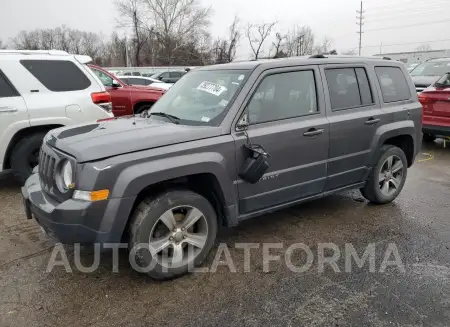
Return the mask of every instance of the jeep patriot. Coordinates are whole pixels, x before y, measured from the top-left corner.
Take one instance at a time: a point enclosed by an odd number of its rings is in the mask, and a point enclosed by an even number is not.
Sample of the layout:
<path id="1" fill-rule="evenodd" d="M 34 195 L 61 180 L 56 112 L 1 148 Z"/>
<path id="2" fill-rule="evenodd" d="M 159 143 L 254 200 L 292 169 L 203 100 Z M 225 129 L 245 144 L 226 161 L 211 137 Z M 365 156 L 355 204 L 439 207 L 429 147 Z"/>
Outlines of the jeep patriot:
<path id="1" fill-rule="evenodd" d="M 375 204 L 385 204 L 394 200 L 402 190 L 407 176 L 407 170 L 413 163 L 421 144 L 422 110 L 412 81 L 403 63 L 374 57 L 317 56 L 240 62 L 198 68 L 182 78 L 147 113 L 50 131 L 44 139 L 38 165 L 22 189 L 27 219 L 34 217 L 47 233 L 66 243 L 116 243 L 126 240 L 139 266 L 151 277 L 161 279 L 172 278 L 187 273 L 189 267 L 201 265 L 213 245 L 219 226 L 234 226 L 243 220 L 307 201 L 320 198 L 345 189 L 359 189 L 366 199 Z"/>

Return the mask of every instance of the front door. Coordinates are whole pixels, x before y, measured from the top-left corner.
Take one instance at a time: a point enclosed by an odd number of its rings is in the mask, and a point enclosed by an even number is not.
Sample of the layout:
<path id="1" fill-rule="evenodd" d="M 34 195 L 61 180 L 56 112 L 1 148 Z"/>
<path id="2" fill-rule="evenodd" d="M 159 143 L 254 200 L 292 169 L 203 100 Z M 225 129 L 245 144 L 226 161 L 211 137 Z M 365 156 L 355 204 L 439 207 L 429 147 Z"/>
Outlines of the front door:
<path id="1" fill-rule="evenodd" d="M 268 159 L 269 169 L 261 179 L 255 185 L 238 178 L 239 204 L 240 214 L 245 214 L 319 194 L 323 191 L 326 182 L 329 135 L 329 125 L 324 110 L 324 103 L 322 89 L 316 86 L 319 80 L 319 70 L 317 66 L 306 66 L 301 68 L 288 68 L 268 70 L 261 75 L 255 85 L 253 95 L 246 104 L 244 112 L 248 113 L 250 125 L 248 129 L 248 135 L 251 142 L 262 146 L 271 155 Z M 232 132 L 235 139 L 237 152 L 237 165 L 239 170 L 247 158 L 248 153 L 244 147 L 247 142 L 246 136 L 242 131 Z"/>
<path id="2" fill-rule="evenodd" d="M 369 76 L 373 82 L 376 78 L 372 67 L 363 65 L 355 66 L 330 65 L 321 67 L 323 76 L 325 93 L 327 94 L 327 114 L 330 124 L 330 139 L 328 173 L 328 178 L 325 191 L 334 190 L 364 181 L 371 165 L 371 151 L 377 128 L 387 123 L 388 117 L 382 110 L 378 99 L 375 95 L 373 83 L 369 83 Z"/>

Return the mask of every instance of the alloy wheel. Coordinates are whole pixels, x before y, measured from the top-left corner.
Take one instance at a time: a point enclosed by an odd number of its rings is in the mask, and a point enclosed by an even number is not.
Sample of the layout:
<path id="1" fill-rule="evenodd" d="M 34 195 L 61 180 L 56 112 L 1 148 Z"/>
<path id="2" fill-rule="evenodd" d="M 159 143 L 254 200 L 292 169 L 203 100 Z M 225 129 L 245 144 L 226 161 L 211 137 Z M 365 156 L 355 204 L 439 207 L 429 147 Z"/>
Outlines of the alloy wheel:
<path id="1" fill-rule="evenodd" d="M 378 180 L 381 193 L 387 197 L 391 196 L 401 187 L 404 176 L 404 165 L 401 159 L 397 155 L 392 155 L 387 158 L 382 165 L 379 174 Z"/>

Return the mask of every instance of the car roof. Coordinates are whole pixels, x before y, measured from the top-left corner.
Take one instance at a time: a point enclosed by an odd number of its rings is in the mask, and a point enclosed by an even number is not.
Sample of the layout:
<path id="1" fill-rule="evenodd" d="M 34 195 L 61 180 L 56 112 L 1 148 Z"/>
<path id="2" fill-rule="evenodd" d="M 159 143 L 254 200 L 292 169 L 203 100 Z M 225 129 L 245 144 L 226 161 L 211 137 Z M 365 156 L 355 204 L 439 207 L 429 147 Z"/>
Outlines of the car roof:
<path id="1" fill-rule="evenodd" d="M 267 69 L 273 68 L 293 66 L 329 64 L 352 64 L 368 62 L 374 62 L 386 64 L 387 60 L 389 62 L 401 64 L 400 62 L 392 61 L 388 58 L 378 57 L 375 56 L 371 57 L 347 56 L 333 55 L 314 55 L 312 56 L 307 56 L 272 59 L 267 59 L 243 61 L 237 61 L 229 63 L 209 66 L 198 68 L 194 71 L 209 70 L 227 70 L 225 69 L 234 70 L 250 70 L 260 66 Z"/>

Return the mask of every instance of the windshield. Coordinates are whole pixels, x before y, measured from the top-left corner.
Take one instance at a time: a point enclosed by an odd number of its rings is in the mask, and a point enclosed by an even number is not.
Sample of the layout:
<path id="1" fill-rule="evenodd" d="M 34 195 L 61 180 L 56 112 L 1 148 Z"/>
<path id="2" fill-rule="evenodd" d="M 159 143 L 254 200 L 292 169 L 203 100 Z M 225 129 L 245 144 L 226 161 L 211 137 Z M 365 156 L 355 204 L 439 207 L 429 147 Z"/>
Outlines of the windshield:
<path id="1" fill-rule="evenodd" d="M 179 118 L 181 124 L 194 125 L 203 125 L 216 126 L 220 124 L 227 112 L 228 108 L 235 96 L 241 88 L 249 74 L 249 70 L 217 70 L 213 71 L 197 71 L 187 74 L 171 87 L 167 93 L 157 102 L 152 107 L 150 113 L 155 112 L 162 112 Z"/>
<path id="2" fill-rule="evenodd" d="M 412 69 L 411 75 L 414 76 L 441 76 L 446 73 L 450 70 L 450 61 L 440 61 L 438 62 L 426 62 L 419 65 L 413 70 Z"/>

